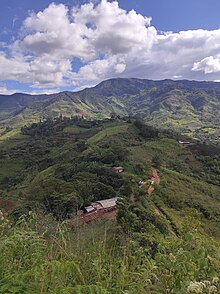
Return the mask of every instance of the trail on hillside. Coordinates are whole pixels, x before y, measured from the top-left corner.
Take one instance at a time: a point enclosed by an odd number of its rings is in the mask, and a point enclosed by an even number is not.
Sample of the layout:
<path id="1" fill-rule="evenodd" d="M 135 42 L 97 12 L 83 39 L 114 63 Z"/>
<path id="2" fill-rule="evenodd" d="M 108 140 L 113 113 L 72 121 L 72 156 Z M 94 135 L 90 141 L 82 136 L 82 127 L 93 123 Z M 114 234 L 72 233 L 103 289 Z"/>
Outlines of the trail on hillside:
<path id="1" fill-rule="evenodd" d="M 155 205 L 154 210 L 156 215 L 159 216 L 161 215 L 161 213 L 158 207 L 156 206 Z"/>
<path id="2" fill-rule="evenodd" d="M 160 183 L 160 178 L 156 169 L 154 168 L 152 168 L 152 177 L 147 181 L 150 182 L 150 186 L 148 188 L 148 195 L 151 196 L 151 195 L 154 191 L 155 189 L 154 185 L 156 184 L 159 185 Z M 154 210 L 156 215 L 159 216 L 161 215 L 161 213 L 158 207 L 155 204 Z"/>
<path id="3" fill-rule="evenodd" d="M 152 194 L 155 189 L 154 184 L 155 184 L 159 185 L 160 183 L 160 178 L 156 169 L 154 168 L 152 168 L 152 177 L 147 181 L 150 182 L 150 186 L 148 188 L 148 195 L 150 196 Z"/>

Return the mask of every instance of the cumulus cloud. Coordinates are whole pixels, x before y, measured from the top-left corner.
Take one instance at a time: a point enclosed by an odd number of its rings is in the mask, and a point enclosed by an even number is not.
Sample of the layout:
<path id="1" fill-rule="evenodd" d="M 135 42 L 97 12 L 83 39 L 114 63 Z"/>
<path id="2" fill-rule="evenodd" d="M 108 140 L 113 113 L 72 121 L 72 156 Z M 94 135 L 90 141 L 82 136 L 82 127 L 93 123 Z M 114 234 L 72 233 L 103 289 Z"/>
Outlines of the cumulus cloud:
<path id="1" fill-rule="evenodd" d="M 220 72 L 220 56 L 219 56 L 215 58 L 212 56 L 208 56 L 210 57 L 207 57 L 198 62 L 195 62 L 192 69 L 194 71 L 202 71 L 206 74 L 214 73 L 216 72 Z"/>
<path id="2" fill-rule="evenodd" d="M 29 63 L 30 67 L 30 72 L 33 76 L 34 84 L 35 87 L 48 86 L 54 86 L 52 85 L 60 86 L 64 86 L 65 84 L 64 77 L 68 77 L 70 75 L 71 69 L 71 64 L 70 60 L 66 59 L 54 60 L 54 59 L 47 56 L 48 55 L 44 55 L 34 59 L 34 60 Z"/>
<path id="3" fill-rule="evenodd" d="M 54 94 L 58 92 L 59 92 L 59 88 L 54 88 L 52 89 L 43 89 L 28 91 L 23 92 L 30 95 L 48 94 Z"/>
<path id="4" fill-rule="evenodd" d="M 21 92 L 24 93 L 32 95 L 45 94 L 53 94 L 58 92 L 59 90 L 58 88 L 50 89 L 44 88 L 46 89 L 39 89 L 27 91 L 23 91 Z M 20 93 L 21 91 L 19 88 L 15 88 L 9 89 L 5 83 L 0 83 L 0 95 L 9 95 L 17 93 Z"/>
<path id="5" fill-rule="evenodd" d="M 119 64 L 116 64 L 114 68 L 115 68 L 115 73 L 118 73 L 119 74 L 124 72 L 126 67 L 126 64 L 122 63 L 117 63 Z"/>
<path id="6" fill-rule="evenodd" d="M 144 45 L 145 49 L 150 48 L 156 37 L 156 29 L 153 27 L 148 27 L 151 19 L 138 14 L 133 10 L 127 12 L 119 7 L 117 1 L 111 2 L 102 0 L 99 5 L 94 5 L 93 3 L 85 4 L 70 11 L 62 4 L 57 5 L 53 3 L 42 12 L 35 14 L 31 14 L 24 22 L 23 29 L 27 34 L 19 44 L 21 48 L 28 50 L 37 54 L 52 54 L 59 57 L 62 56 L 76 57 L 87 60 L 91 60 L 100 53 L 110 53 L 114 54 L 127 53 Z"/>
<path id="7" fill-rule="evenodd" d="M 22 75 L 28 72 L 29 65 L 28 62 L 26 62 L 24 57 L 19 55 L 10 58 L 6 56 L 5 52 L 1 51 L 0 52 L 0 69 L 1 67 L 0 76 L 0 80 L 8 80 L 6 79 L 19 80 L 22 76 Z"/>
<path id="8" fill-rule="evenodd" d="M 132 77 L 154 79 L 175 78 L 192 79 L 201 80 L 205 79 L 218 81 L 220 68 L 220 29 L 210 31 L 201 29 L 176 32 L 158 32 L 152 24 L 151 18 L 142 15 L 133 10 L 127 11 L 120 8 L 117 1 L 100 0 L 90 2 L 80 6 L 69 8 L 63 4 L 52 3 L 44 10 L 37 13 L 31 13 L 24 21 L 20 33 L 20 38 L 12 44 L 7 46 L 7 55 L 4 46 L 0 46 L 0 68 L 5 68 L 0 73 L 0 80 L 14 80 L 24 83 L 29 83 L 31 87 L 40 89 L 70 86 L 80 88 L 84 85 L 93 85 L 104 79 L 116 77 Z M 74 71 L 76 59 L 80 60 L 82 64 L 78 71 Z"/>
<path id="9" fill-rule="evenodd" d="M 17 43 L 17 46 L 24 50 L 26 50 L 37 55 L 42 54 L 49 54 L 58 58 L 69 57 L 88 58 L 88 56 L 94 56 L 94 53 L 86 37 L 88 30 L 86 26 L 82 24 L 73 21 L 73 17 L 69 12 L 68 8 L 62 4 L 56 4 L 52 3 L 43 11 L 36 14 L 32 13 L 24 22 L 23 27 L 23 31 L 27 34 L 21 41 Z"/>
<path id="10" fill-rule="evenodd" d="M 92 3 L 84 5 L 77 9 L 73 9 L 73 15 L 75 22 L 84 26 L 85 24 L 88 29 L 88 33 L 86 36 L 93 46 L 93 48 L 97 51 L 115 54 L 126 53 L 130 52 L 135 48 L 142 47 L 144 43 L 145 49 L 150 48 L 156 36 L 156 29 L 153 27 L 149 27 L 151 19 L 138 14 L 133 10 L 127 12 L 119 7 L 118 2 L 109 2 L 105 0 L 102 0 L 99 5 L 95 6 Z"/>
<path id="11" fill-rule="evenodd" d="M 112 78 L 121 74 L 125 71 L 126 67 L 125 59 L 120 56 L 117 56 L 111 55 L 103 59 L 99 59 L 91 62 L 80 68 L 79 72 L 74 75 L 73 78 L 74 80 L 85 81 L 85 80 L 96 81 L 100 81 L 104 79 Z"/>
<path id="12" fill-rule="evenodd" d="M 65 84 L 64 77 L 68 77 L 70 75 L 71 67 L 71 63 L 68 59 L 60 60 L 55 60 L 51 57 L 42 55 L 35 58 L 26 57 L 19 55 L 10 58 L 6 56 L 4 52 L 0 52 L 0 68 L 3 68 L 0 72 L 0 80 L 14 80 L 25 83 L 31 83 L 33 87 L 45 87 L 64 86 Z"/>

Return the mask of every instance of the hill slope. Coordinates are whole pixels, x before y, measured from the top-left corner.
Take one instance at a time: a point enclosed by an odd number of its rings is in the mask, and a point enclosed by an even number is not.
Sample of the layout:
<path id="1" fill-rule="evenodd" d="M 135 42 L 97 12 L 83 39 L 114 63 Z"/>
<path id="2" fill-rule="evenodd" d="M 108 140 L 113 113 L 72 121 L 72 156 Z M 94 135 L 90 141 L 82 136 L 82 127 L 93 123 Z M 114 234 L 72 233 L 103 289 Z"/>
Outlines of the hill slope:
<path id="1" fill-rule="evenodd" d="M 220 275 L 220 249 L 219 245 L 220 199 L 219 189 L 220 183 L 220 148 L 214 145 L 198 143 L 187 146 L 180 144 L 174 134 L 158 130 L 131 119 L 111 119 L 90 121 L 77 117 L 70 119 L 61 117 L 54 120 L 48 120 L 22 129 L 22 133 L 0 142 L 0 210 L 6 210 L 11 214 L 9 219 L 0 211 L 0 221 L 1 275 L 0 292 L 7 294 L 13 289 L 14 293 L 120 293 L 196 293 L 187 288 L 203 287 L 205 279 L 207 285 L 204 293 L 209 293 L 214 289 L 216 294 L 220 290 L 219 280 L 214 278 Z M 117 219 L 99 220 L 76 227 L 74 223 L 76 212 L 94 201 L 116 197 L 120 197 L 117 206 Z M 161 180 L 159 186 L 148 182 L 153 166 L 156 168 Z M 114 166 L 123 166 L 125 171 L 121 174 L 115 172 Z M 147 192 L 152 185 L 155 189 L 150 196 Z M 145 183 L 139 185 L 140 180 Z"/>
<path id="2" fill-rule="evenodd" d="M 1 197 L 7 196 L 19 202 L 45 205 L 48 210 L 57 215 L 58 211 L 51 207 L 47 207 L 48 201 L 56 201 L 51 199 L 52 195 L 66 199 L 71 199 L 73 205 L 82 206 L 100 198 L 107 198 L 122 194 L 129 195 L 132 183 L 128 180 L 130 176 L 136 181 L 145 180 L 151 175 L 151 165 L 159 166 L 162 177 L 161 181 L 162 191 L 161 197 L 166 205 L 179 210 L 189 207 L 195 208 L 204 214 L 204 219 L 215 221 L 220 221 L 219 207 L 220 203 L 219 187 L 220 183 L 219 173 L 220 149 L 212 145 L 198 143 L 190 146 L 184 146 L 178 143 L 178 138 L 171 134 L 167 134 L 138 122 L 122 120 L 88 121 L 80 118 L 66 119 L 59 118 L 54 121 L 50 120 L 24 128 L 20 134 L 0 143 L 0 179 Z M 127 177 L 123 178 L 114 174 L 112 166 L 124 165 Z M 66 207 L 63 201 L 62 207 Z M 182 187 L 180 192 L 178 186 Z"/>
<path id="3" fill-rule="evenodd" d="M 220 87 L 219 83 L 208 82 L 180 81 L 165 80 L 161 81 L 155 81 L 136 79 L 111 79 L 103 82 L 93 88 L 87 89 L 77 92 L 66 92 L 50 95 L 43 95 L 33 96 L 21 94 L 15 94 L 11 96 L 0 95 L 0 125 L 1 133 L 5 134 L 7 126 L 15 128 L 23 125 L 29 123 L 50 117 L 56 117 L 61 114 L 64 116 L 81 115 L 93 118 L 104 118 L 109 117 L 113 113 L 123 116 L 128 115 L 141 117 L 145 121 L 152 125 L 167 128 L 172 128 L 185 134 L 199 138 L 205 139 L 207 138 L 217 142 L 220 135 L 219 131 L 220 119 Z"/>

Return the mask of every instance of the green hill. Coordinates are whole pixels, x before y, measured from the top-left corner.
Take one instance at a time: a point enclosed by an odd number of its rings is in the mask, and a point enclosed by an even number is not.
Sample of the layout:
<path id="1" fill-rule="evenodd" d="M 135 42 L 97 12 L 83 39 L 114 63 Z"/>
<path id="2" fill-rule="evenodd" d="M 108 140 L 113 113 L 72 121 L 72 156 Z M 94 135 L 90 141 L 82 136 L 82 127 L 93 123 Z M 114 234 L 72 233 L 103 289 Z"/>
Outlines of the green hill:
<path id="1" fill-rule="evenodd" d="M 74 293 L 120 293 L 183 293 L 218 293 L 220 289 L 219 281 L 220 269 L 219 225 L 220 221 L 220 150 L 218 146 L 207 142 L 203 143 L 192 140 L 190 145 L 179 144 L 179 134 L 174 132 L 158 129 L 131 118 L 115 118 L 100 120 L 87 120 L 78 116 L 70 118 L 60 116 L 55 119 L 50 119 L 21 128 L 21 132 L 0 141 L 0 243 L 1 252 L 0 263 L 0 293 Z M 118 196 L 117 213 L 106 219 L 100 219 L 77 226 L 76 213 L 92 202 Z M 161 181 L 159 185 L 152 184 L 155 190 L 149 196 L 148 191 L 152 167 L 157 169 Z M 125 169 L 123 173 L 116 173 L 114 167 L 121 166 Z M 141 180 L 146 182 L 141 186 L 137 183 Z"/>
<path id="2" fill-rule="evenodd" d="M 207 139 L 218 142 L 219 138 L 220 88 L 219 83 L 207 82 L 183 81 L 175 81 L 169 80 L 159 81 L 155 81 L 136 79 L 111 79 L 103 82 L 93 88 L 87 89 L 77 92 L 66 92 L 50 95 L 44 95 L 32 96 L 24 94 L 15 94 L 11 96 L 0 95 L 0 126 L 2 135 L 7 133 L 7 127 L 14 128 L 18 128 L 25 124 L 39 121 L 49 117 L 57 117 L 61 114 L 70 117 L 74 115 L 81 115 L 96 119 L 101 119 L 109 117 L 113 114 L 122 116 L 129 115 L 139 117 L 149 124 L 159 127 L 170 128 L 189 136 L 205 140 Z"/>

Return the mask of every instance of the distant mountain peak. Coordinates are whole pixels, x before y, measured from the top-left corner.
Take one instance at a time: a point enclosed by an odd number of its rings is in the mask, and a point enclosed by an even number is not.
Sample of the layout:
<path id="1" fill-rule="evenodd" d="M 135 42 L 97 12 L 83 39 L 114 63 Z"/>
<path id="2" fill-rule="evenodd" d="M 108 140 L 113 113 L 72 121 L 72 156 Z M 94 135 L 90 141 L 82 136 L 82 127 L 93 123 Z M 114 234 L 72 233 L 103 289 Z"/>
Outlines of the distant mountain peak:
<path id="1" fill-rule="evenodd" d="M 93 87 L 76 92 L 67 91 L 55 94 L 47 95 L 33 95 L 18 93 L 11 95 L 0 95 L 0 132 L 8 125 L 16 127 L 16 125 L 28 124 L 43 117 L 56 117 L 61 113 L 65 116 L 80 115 L 83 113 L 92 118 L 100 118 L 110 117 L 111 113 L 115 113 L 121 116 L 127 115 L 138 116 L 150 124 L 166 128 L 173 128 L 182 133 L 200 138 L 209 138 L 215 140 L 219 140 L 220 110 L 220 83 L 203 81 L 173 80 L 168 79 L 155 81 L 146 79 L 128 78 L 115 78 L 106 80 Z"/>

